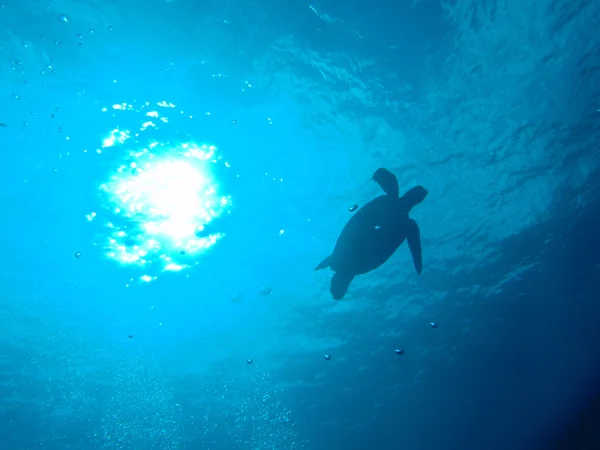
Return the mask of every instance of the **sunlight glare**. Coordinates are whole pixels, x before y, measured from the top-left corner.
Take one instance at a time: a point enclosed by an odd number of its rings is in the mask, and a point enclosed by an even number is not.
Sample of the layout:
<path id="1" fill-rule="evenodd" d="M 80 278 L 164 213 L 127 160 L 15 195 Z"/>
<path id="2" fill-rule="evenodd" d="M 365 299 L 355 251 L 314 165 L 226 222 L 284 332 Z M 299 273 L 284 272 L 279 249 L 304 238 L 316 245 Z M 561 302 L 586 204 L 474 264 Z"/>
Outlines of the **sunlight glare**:
<path id="1" fill-rule="evenodd" d="M 191 141 L 174 144 L 153 139 L 145 143 L 140 142 L 144 132 L 159 126 L 146 121 L 149 116 L 165 127 L 169 125 L 169 119 L 150 106 L 173 109 L 175 105 L 164 101 L 155 105 L 145 104 L 138 110 L 125 103 L 113 106 L 111 113 L 136 113 L 140 115 L 141 129 L 133 137 L 129 130 L 113 129 L 103 141 L 102 148 L 123 152 L 124 160 L 100 188 L 104 195 L 104 223 L 107 234 L 106 255 L 122 264 L 144 266 L 158 264 L 160 271 L 178 272 L 197 262 L 189 258 L 213 246 L 224 235 L 220 232 L 201 237 L 197 236 L 198 231 L 215 218 L 231 211 L 231 196 L 221 194 L 211 169 L 219 162 L 229 168 L 230 164 L 222 160 L 215 145 L 199 145 Z M 91 222 L 101 215 L 97 211 L 86 215 L 87 222 Z M 147 282 L 157 279 L 155 274 L 146 274 L 141 280 Z"/>

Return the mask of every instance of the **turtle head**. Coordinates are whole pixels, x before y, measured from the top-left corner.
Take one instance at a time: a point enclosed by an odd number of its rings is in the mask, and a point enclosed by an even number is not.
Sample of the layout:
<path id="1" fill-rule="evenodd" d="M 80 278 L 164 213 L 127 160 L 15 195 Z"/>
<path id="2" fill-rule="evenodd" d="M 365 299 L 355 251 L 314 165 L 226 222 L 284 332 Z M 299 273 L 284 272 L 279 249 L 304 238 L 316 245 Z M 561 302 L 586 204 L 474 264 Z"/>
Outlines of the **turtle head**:
<path id="1" fill-rule="evenodd" d="M 428 194 L 428 191 L 424 187 L 419 185 L 414 187 L 405 193 L 400 199 L 403 205 L 407 212 L 408 212 L 415 206 L 423 201 Z"/>

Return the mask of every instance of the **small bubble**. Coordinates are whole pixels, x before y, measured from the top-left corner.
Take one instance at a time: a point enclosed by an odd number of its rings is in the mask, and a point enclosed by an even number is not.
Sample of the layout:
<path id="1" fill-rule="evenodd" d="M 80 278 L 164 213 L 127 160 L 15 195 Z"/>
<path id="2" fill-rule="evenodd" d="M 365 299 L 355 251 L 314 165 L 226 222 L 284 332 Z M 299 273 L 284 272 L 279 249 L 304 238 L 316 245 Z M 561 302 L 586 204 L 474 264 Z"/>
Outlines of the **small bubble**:
<path id="1" fill-rule="evenodd" d="M 78 33 L 80 34 L 77 34 L 77 36 L 80 40 L 81 39 L 83 38 L 82 34 Z"/>
<path id="2" fill-rule="evenodd" d="M 63 43 L 58 41 L 56 41 L 55 44 L 56 45 L 60 47 L 64 46 L 63 45 Z"/>
<path id="3" fill-rule="evenodd" d="M 436 322 L 430 322 L 430 326 L 433 328 L 437 328 L 438 327 L 438 323 Z"/>
<path id="4" fill-rule="evenodd" d="M 252 359 L 248 359 L 246 362 L 248 363 L 246 364 L 250 364 L 249 365 L 253 363 L 253 360 Z"/>
<path id="5" fill-rule="evenodd" d="M 89 33 L 92 34 L 94 34 L 94 29 L 89 29 Z"/>
<path id="6" fill-rule="evenodd" d="M 180 253 L 181 255 L 185 255 L 185 251 L 183 250 L 181 250 Z"/>
<path id="7" fill-rule="evenodd" d="M 268 286 L 263 286 L 259 291 L 261 295 L 266 296 L 270 295 L 272 292 L 272 288 Z"/>
<path id="8" fill-rule="evenodd" d="M 398 355 L 403 355 L 404 353 L 404 349 L 396 349 L 395 352 Z"/>
<path id="9" fill-rule="evenodd" d="M 129 339 L 131 339 L 135 336 L 132 334 L 130 334 L 128 335 Z"/>
<path id="10" fill-rule="evenodd" d="M 65 15 L 61 15 L 60 18 L 61 21 L 65 23 L 68 23 L 68 17 Z"/>
<path id="11" fill-rule="evenodd" d="M 59 127 L 57 128 L 58 132 L 62 132 L 63 131 L 62 127 Z"/>
<path id="12" fill-rule="evenodd" d="M 55 111 L 58 112 L 60 112 L 60 108 L 59 107 L 55 107 Z"/>
<path id="13" fill-rule="evenodd" d="M 113 31 L 113 27 L 112 26 L 108 26 L 108 30 L 111 31 Z"/>
<path id="14" fill-rule="evenodd" d="M 79 47 L 83 48 L 84 46 L 84 44 L 83 43 L 79 43 Z"/>
<path id="15" fill-rule="evenodd" d="M 81 252 L 76 252 L 75 251 L 74 256 L 76 259 L 80 259 L 82 256 Z"/>
<path id="16" fill-rule="evenodd" d="M 236 119 L 233 119 L 232 123 L 235 124 L 236 124 Z"/>
<path id="17" fill-rule="evenodd" d="M 353 212 L 357 210 L 358 206 L 357 204 L 353 204 L 348 210 L 349 212 Z"/>
<path id="18" fill-rule="evenodd" d="M 325 360 L 327 361 L 331 360 L 331 355 L 327 354 L 325 354 L 324 357 Z"/>

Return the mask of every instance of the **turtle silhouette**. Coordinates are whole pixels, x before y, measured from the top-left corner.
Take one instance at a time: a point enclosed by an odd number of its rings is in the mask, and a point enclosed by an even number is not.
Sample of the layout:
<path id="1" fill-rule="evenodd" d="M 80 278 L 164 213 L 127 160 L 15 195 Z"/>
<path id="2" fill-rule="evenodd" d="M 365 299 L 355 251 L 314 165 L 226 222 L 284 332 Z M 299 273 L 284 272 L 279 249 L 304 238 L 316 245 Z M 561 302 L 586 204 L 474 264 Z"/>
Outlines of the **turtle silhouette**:
<path id="1" fill-rule="evenodd" d="M 314 270 L 320 270 L 328 267 L 336 273 L 332 276 L 330 291 L 335 300 L 341 300 L 346 293 L 350 284 L 355 276 L 369 272 L 377 268 L 387 261 L 402 243 L 407 240 L 417 274 L 422 272 L 422 251 L 419 228 L 416 222 L 409 217 L 409 212 L 427 196 L 428 192 L 423 186 L 415 186 L 399 198 L 399 188 L 396 176 L 385 168 L 378 168 L 373 175 L 373 180 L 379 184 L 385 194 L 377 197 L 356 211 L 341 231 L 332 254 L 323 260 Z"/>

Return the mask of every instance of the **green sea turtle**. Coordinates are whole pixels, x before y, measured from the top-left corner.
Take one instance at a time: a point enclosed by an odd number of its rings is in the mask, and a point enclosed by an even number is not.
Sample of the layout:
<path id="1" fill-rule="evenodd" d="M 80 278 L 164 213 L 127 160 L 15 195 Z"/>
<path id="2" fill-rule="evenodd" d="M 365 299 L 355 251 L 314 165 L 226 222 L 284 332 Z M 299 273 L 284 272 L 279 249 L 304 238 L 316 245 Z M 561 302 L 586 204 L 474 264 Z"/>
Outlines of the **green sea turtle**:
<path id="1" fill-rule="evenodd" d="M 352 216 L 339 235 L 333 253 L 322 261 L 314 270 L 320 270 L 328 267 L 336 273 L 332 276 L 330 292 L 335 300 L 342 299 L 354 277 L 371 271 L 382 265 L 406 239 L 408 243 L 417 273 L 420 274 L 422 270 L 422 252 L 419 227 L 415 221 L 409 218 L 409 212 L 427 196 L 428 192 L 423 186 L 415 186 L 399 198 L 399 185 L 394 174 L 382 167 L 373 173 L 373 179 L 384 189 L 385 194 L 375 198 L 361 208 Z"/>

